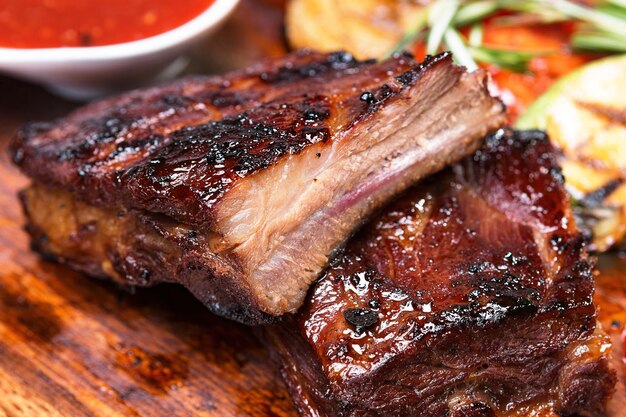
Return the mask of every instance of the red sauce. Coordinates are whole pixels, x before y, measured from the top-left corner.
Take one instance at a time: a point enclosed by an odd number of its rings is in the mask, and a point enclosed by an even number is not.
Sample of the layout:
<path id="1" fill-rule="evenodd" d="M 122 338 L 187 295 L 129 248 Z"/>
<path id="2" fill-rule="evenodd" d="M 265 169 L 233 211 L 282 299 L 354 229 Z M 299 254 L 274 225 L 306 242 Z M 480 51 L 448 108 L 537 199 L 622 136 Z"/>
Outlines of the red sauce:
<path id="1" fill-rule="evenodd" d="M 138 40 L 159 34 L 180 26 L 203 12 L 215 0 L 0 0 L 0 47 L 21 48 L 40 48 L 70 46 L 97 46 L 114 44 Z"/>

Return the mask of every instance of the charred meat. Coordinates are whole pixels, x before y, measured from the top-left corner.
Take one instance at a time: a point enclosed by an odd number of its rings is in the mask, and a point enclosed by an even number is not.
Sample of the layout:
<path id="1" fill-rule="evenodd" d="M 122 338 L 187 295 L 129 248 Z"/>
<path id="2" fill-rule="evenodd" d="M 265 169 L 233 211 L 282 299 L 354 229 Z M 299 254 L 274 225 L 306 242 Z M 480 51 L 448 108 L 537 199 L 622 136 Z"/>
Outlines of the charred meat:
<path id="1" fill-rule="evenodd" d="M 517 133 L 502 130 L 489 137 L 485 145 L 472 156 L 409 190 L 355 236 L 314 286 L 302 310 L 284 323 L 269 327 L 266 335 L 282 363 L 282 372 L 302 416 L 466 416 L 481 417 L 571 415 L 591 416 L 602 412 L 605 401 L 613 389 L 617 377 L 608 367 L 609 341 L 596 324 L 596 313 L 593 301 L 592 263 L 585 250 L 585 241 L 576 228 L 551 145 L 543 133 L 533 131 Z"/>
<path id="2" fill-rule="evenodd" d="M 418 180 L 475 151 L 486 134 L 504 123 L 502 104 L 487 93 L 485 72 L 469 73 L 452 63 L 450 55 L 445 53 L 418 63 L 403 54 L 382 62 L 358 61 L 346 53 L 320 54 L 302 51 L 226 76 L 191 78 L 91 104 L 54 123 L 30 125 L 19 134 L 13 148 L 14 160 L 36 184 L 23 195 L 30 230 L 40 250 L 92 275 L 107 276 L 127 285 L 150 285 L 164 280 L 184 284 L 214 312 L 247 323 L 264 322 L 300 307 L 311 283 L 319 276 L 330 256 L 373 211 Z"/>

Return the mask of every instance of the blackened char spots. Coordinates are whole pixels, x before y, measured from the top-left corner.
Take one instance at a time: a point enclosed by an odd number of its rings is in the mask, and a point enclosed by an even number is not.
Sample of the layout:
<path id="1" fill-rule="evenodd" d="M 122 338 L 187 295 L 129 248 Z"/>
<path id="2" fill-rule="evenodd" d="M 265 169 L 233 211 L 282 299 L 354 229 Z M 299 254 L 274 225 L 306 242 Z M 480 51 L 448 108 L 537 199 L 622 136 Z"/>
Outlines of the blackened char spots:
<path id="1" fill-rule="evenodd" d="M 126 285 L 147 285 L 170 280 L 186 286 L 214 312 L 252 324 L 267 322 L 287 312 L 295 312 L 303 303 L 308 287 L 340 246 L 376 210 L 410 184 L 475 151 L 486 134 L 505 123 L 501 102 L 489 95 L 483 70 L 470 73 L 453 63 L 449 54 L 431 57 L 421 64 L 402 53 L 383 61 L 357 61 L 346 53 L 325 54 L 302 51 L 221 76 L 187 78 L 147 90 L 139 90 L 89 105 L 49 125 L 24 130 L 13 146 L 15 161 L 35 182 L 26 201 L 34 242 L 41 236 L 51 237 L 39 249 L 93 275 L 108 276 Z M 353 283 L 357 291 L 368 285 L 377 288 L 382 282 L 375 276 Z M 76 234 L 86 223 L 94 224 L 88 246 Z M 372 297 L 354 308 L 376 310 L 385 303 Z M 378 325 L 369 324 L 358 328 L 366 333 Z M 48 216 L 48 207 L 54 207 L 55 216 Z M 454 114 L 456 118 L 441 118 L 440 114 Z"/>
<path id="2" fill-rule="evenodd" d="M 584 240 L 573 222 L 563 183 L 551 173 L 557 167 L 553 149 L 543 133 L 502 130 L 491 136 L 476 154 L 414 187 L 387 207 L 348 242 L 342 254 L 338 256 L 310 291 L 308 300 L 295 318 L 267 330 L 284 363 L 283 372 L 303 416 L 316 416 L 315 404 L 303 407 L 303 398 L 317 398 L 321 409 L 328 416 L 416 416 L 499 417 L 518 413 L 548 411 L 570 416 L 601 411 L 615 383 L 615 374 L 607 368 L 606 336 L 595 326 L 596 312 L 593 303 L 593 266 L 585 250 Z M 589 352 L 583 359 L 574 352 Z"/>
<path id="3" fill-rule="evenodd" d="M 204 226 L 211 215 L 196 217 L 187 213 L 211 212 L 216 202 L 232 185 L 232 178 L 240 178 L 276 163 L 278 159 L 321 141 L 325 141 L 355 125 L 365 117 L 376 112 L 392 97 L 408 87 L 394 78 L 408 72 L 414 74 L 407 78 L 417 82 L 419 74 L 450 58 L 444 54 L 420 65 L 407 56 L 399 55 L 385 62 L 357 61 L 348 53 L 320 54 L 308 51 L 299 51 L 294 54 L 220 77 L 192 77 L 147 90 L 140 90 L 89 105 L 54 123 L 31 125 L 20 132 L 13 146 L 14 159 L 27 172 L 42 182 L 79 192 L 84 200 L 97 205 L 113 205 L 122 202 L 131 206 L 162 212 L 179 220 Z M 200 147 L 225 141 L 225 135 L 244 134 L 240 139 L 253 138 L 258 146 L 240 144 L 235 147 L 239 152 L 220 152 L 240 160 L 226 161 L 225 167 L 197 166 L 195 171 L 207 174 L 214 182 L 198 189 L 186 190 L 168 173 L 154 174 L 152 178 L 144 178 L 140 182 L 166 185 L 169 180 L 173 186 L 167 192 L 168 196 L 182 195 L 186 204 L 197 204 L 182 211 L 178 210 L 182 202 L 174 203 L 172 207 L 159 195 L 149 195 L 150 190 L 124 189 L 124 184 L 134 185 L 139 172 L 149 174 L 154 170 L 153 162 L 171 154 L 192 163 Z M 375 99 L 370 103 L 359 101 L 359 95 L 371 91 Z M 172 147 L 179 147 L 191 153 L 187 157 Z M 214 173 L 235 168 L 221 176 Z M 221 126 L 228 130 L 220 134 L 216 130 Z M 210 157 L 203 160 L 206 166 L 214 159 Z M 133 178 L 131 182 L 117 181 L 122 178 Z M 159 207 L 150 202 L 160 201 Z M 217 145 L 219 151 L 225 146 Z"/>
<path id="4" fill-rule="evenodd" d="M 262 72 L 259 76 L 261 80 L 269 84 L 273 84 L 290 83 L 302 79 L 317 77 L 330 71 L 341 71 L 361 67 L 359 66 L 370 65 L 376 60 L 362 61 L 358 61 L 350 54 L 346 52 L 336 52 L 328 55 L 324 60 L 309 62 L 305 62 L 301 64 L 288 61 L 283 65 L 273 70 Z M 301 54 L 308 54 L 308 51 L 302 51 Z"/>
<path id="5" fill-rule="evenodd" d="M 279 158 L 288 154 L 298 154 L 304 147 L 320 142 L 325 142 L 331 137 L 328 128 L 319 122 L 328 117 L 329 111 L 323 99 L 314 97 L 301 102 L 274 104 L 261 109 L 251 110 L 236 117 L 182 129 L 170 135 L 170 143 L 162 148 L 145 164 L 133 167 L 121 176 L 121 182 L 137 198 L 148 197 L 138 202 L 143 205 L 156 204 L 167 201 L 171 204 L 181 204 L 178 213 L 193 213 L 197 221 L 209 222 L 211 213 L 203 209 L 219 199 L 241 178 L 272 165 Z"/>
<path id="6" fill-rule="evenodd" d="M 351 308 L 344 311 L 344 317 L 350 324 L 354 326 L 357 332 L 360 333 L 364 330 L 370 328 L 378 322 L 378 318 L 376 312 L 370 309 L 356 308 Z"/>

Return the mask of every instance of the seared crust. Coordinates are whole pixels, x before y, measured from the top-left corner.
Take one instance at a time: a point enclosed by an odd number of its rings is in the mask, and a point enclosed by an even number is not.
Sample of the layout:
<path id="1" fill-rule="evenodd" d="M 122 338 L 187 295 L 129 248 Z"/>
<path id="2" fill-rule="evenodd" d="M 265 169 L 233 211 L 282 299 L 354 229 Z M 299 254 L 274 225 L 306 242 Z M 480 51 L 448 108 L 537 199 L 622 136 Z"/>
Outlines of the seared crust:
<path id="1" fill-rule="evenodd" d="M 207 250 L 214 236 L 198 232 L 165 216 L 121 208 L 105 209 L 92 206 L 78 200 L 68 191 L 35 184 L 19 193 L 28 222 L 26 228 L 31 237 L 32 247 L 47 258 L 63 263 L 97 278 L 108 278 L 125 287 L 144 287 L 166 282 L 182 284 L 187 288 L 214 313 L 242 322 L 251 323 L 270 322 L 277 319 L 259 310 L 250 288 L 246 288 L 246 282 L 236 264 Z"/>
<path id="2" fill-rule="evenodd" d="M 574 223 L 559 168 L 549 141 L 542 132 L 513 132 L 504 130 L 492 135 L 475 155 L 419 185 L 394 202 L 348 243 L 347 247 L 310 291 L 308 300 L 293 320 L 269 329 L 269 337 L 282 356 L 283 372 L 302 415 L 356 416 L 527 415 L 523 410 L 555 411 L 564 415 L 592 415 L 602 411 L 615 383 L 615 374 L 607 368 L 608 340 L 596 326 L 596 314 L 593 302 L 593 263 L 585 251 L 585 241 Z"/>
<path id="3" fill-rule="evenodd" d="M 90 204 L 98 206 L 124 206 L 162 213 L 193 226 L 211 228 L 217 220 L 216 208 L 226 193 L 249 176 L 276 163 L 286 155 L 299 153 L 305 148 L 321 142 L 329 146 L 354 125 L 399 98 L 405 89 L 415 84 L 422 75 L 437 65 L 450 65 L 451 57 L 448 53 L 429 58 L 419 65 L 410 56 L 400 55 L 383 62 L 358 61 L 346 53 L 322 54 L 300 51 L 285 58 L 222 77 L 194 77 L 145 91 L 137 91 L 80 109 L 66 118 L 50 124 L 30 124 L 19 133 L 13 147 L 13 159 L 25 173 L 41 183 L 69 190 Z"/>
<path id="4" fill-rule="evenodd" d="M 180 282 L 217 313 L 254 325 L 299 309 L 309 287 L 326 266 L 330 255 L 377 209 L 418 180 L 466 156 L 479 147 L 485 135 L 505 123 L 502 104 L 487 93 L 487 75 L 481 71 L 470 73 L 453 64 L 449 54 L 437 55 L 418 65 L 410 56 L 399 55 L 383 62 L 357 61 L 345 53 L 323 54 L 301 51 L 290 56 L 221 77 L 197 77 L 91 104 L 54 123 L 26 127 L 12 146 L 14 161 L 36 182 L 24 199 L 33 238 L 48 237 L 40 249 L 75 267 L 96 275 L 106 275 L 126 285 L 149 285 L 161 281 Z M 194 244 L 171 237 L 182 231 L 194 235 Z M 118 212 L 126 212 L 126 219 L 108 220 Z M 89 239 L 100 242 L 98 247 L 89 246 Z"/>

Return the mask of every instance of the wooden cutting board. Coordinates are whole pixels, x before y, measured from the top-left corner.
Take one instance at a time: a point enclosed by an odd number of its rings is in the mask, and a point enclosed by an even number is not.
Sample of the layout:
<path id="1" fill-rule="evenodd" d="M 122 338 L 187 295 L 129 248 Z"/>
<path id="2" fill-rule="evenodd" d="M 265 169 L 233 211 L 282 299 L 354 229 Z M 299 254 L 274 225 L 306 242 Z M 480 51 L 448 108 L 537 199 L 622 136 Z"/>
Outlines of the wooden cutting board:
<path id="1" fill-rule="evenodd" d="M 0 241 L 0 417 L 98 416 L 259 416 L 294 417 L 296 413 L 268 353 L 255 339 L 248 328 L 213 316 L 183 289 L 173 286 L 137 290 L 134 295 L 120 290 L 111 284 L 91 279 L 64 267 L 41 259 L 29 249 L 28 239 L 22 229 L 23 217 L 15 193 L 28 182 L 8 161 L 6 147 L 16 129 L 26 121 L 60 117 L 76 105 L 49 95 L 41 88 L 6 78 L 0 78 Z M 191 69 L 197 71 L 222 71 L 246 65 L 262 57 L 282 54 L 284 50 L 282 39 L 280 1 L 255 2 L 244 0 L 235 15 L 214 41 L 197 51 Z M 620 377 L 620 386 L 610 405 L 609 417 L 626 417 L 626 396 L 620 334 L 626 319 L 626 260 L 612 255 L 601 257 L 598 281 L 598 299 L 601 304 L 601 320 L 616 342 L 613 353 Z"/>

